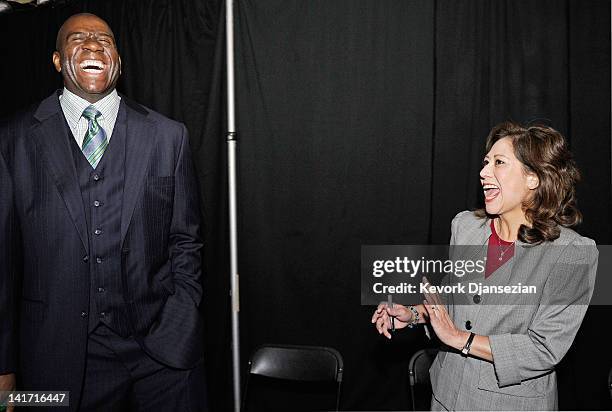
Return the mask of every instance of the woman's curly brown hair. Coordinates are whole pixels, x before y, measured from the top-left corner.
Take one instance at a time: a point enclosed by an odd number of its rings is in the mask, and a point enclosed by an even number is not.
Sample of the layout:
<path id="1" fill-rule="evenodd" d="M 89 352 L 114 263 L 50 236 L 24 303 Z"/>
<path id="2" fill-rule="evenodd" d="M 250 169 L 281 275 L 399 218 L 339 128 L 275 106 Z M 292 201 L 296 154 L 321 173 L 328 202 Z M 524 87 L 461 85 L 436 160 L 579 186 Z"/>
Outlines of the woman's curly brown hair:
<path id="1" fill-rule="evenodd" d="M 516 157 L 523 165 L 525 171 L 535 173 L 539 180 L 539 186 L 534 190 L 534 194 L 522 204 L 526 217 L 532 227 L 523 225 L 519 228 L 518 239 L 523 242 L 531 244 L 536 244 L 557 239 L 560 234 L 559 226 L 571 227 L 581 223 L 582 215 L 576 206 L 575 185 L 580 179 L 580 173 L 574 161 L 563 136 L 553 128 L 543 125 L 536 125 L 524 127 L 517 123 L 508 121 L 495 126 L 488 135 L 486 143 L 486 153 L 499 140 L 506 137 L 511 139 Z M 493 218 L 482 208 L 475 211 L 476 216 Z"/>

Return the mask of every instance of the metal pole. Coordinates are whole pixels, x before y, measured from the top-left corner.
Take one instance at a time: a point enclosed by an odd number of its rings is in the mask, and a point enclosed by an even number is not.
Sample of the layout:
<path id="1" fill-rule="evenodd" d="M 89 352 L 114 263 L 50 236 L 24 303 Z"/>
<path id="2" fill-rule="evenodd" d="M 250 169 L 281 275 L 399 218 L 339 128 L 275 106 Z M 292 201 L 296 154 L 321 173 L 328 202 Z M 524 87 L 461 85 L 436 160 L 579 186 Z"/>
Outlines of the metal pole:
<path id="1" fill-rule="evenodd" d="M 226 0 L 226 55 L 227 99 L 227 117 L 228 181 L 229 212 L 230 252 L 230 278 L 231 288 L 230 292 L 231 306 L 232 347 L 234 411 L 240 412 L 241 403 L 240 366 L 239 303 L 238 247 L 237 242 L 237 223 L 236 178 L 236 138 L 235 115 L 235 93 L 234 42 L 233 0 Z"/>

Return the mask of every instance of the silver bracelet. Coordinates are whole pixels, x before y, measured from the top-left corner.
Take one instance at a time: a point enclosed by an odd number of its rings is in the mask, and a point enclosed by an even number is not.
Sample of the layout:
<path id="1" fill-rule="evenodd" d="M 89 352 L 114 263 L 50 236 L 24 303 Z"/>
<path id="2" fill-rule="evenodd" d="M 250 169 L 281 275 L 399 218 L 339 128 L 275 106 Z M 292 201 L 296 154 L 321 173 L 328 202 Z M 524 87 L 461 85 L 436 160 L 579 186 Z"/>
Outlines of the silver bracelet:
<path id="1" fill-rule="evenodd" d="M 419 320 L 419 313 L 414 306 L 409 306 L 409 309 L 412 313 L 412 320 L 408 326 L 410 328 L 412 328 L 417 325 L 417 324 Z"/>

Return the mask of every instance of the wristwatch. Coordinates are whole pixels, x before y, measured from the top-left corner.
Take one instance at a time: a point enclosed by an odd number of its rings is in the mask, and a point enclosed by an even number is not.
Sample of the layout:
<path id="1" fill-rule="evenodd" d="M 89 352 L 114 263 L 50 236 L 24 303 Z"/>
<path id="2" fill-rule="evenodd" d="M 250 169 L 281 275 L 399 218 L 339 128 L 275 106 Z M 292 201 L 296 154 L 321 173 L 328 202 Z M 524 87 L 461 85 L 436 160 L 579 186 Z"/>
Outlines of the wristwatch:
<path id="1" fill-rule="evenodd" d="M 472 332 L 470 332 L 470 335 L 467 341 L 464 346 L 461 350 L 461 353 L 465 356 L 467 356 L 469 352 L 472 342 L 475 336 L 476 335 Z"/>

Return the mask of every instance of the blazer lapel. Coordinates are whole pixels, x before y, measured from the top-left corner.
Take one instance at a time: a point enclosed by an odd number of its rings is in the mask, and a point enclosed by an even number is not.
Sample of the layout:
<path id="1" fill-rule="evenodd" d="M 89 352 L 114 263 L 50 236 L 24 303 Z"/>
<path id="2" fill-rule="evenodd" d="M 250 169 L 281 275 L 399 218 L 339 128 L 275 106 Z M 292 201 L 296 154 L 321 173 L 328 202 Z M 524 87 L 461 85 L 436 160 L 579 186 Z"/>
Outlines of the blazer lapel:
<path id="1" fill-rule="evenodd" d="M 467 240 L 462 240 L 461 244 L 455 244 L 450 246 L 449 252 L 451 260 L 456 261 L 469 261 L 474 262 L 486 259 L 487 249 L 487 244 L 491 231 L 488 225 L 489 220 L 487 220 L 480 227 L 474 228 L 467 238 Z M 467 289 L 469 283 L 484 280 L 484 273 L 476 272 L 472 273 L 467 273 L 460 277 L 451 274 L 451 284 L 458 285 L 462 285 Z M 460 293 L 452 296 L 452 303 L 455 305 L 473 305 L 472 296 L 466 293 Z"/>
<path id="2" fill-rule="evenodd" d="M 123 244 L 133 213 L 137 200 L 143 189 L 143 182 L 151 154 L 152 149 L 155 144 L 156 137 L 154 133 L 154 129 L 151 121 L 147 119 L 146 113 L 143 108 L 137 107 L 133 108 L 128 100 L 122 96 L 122 104 L 126 105 L 126 127 L 125 131 L 126 135 L 125 179 L 124 184 L 121 223 L 121 244 Z"/>
<path id="3" fill-rule="evenodd" d="M 57 94 L 54 94 L 42 102 L 35 114 L 36 119 L 41 123 L 32 127 L 32 138 L 39 150 L 47 165 L 49 171 L 65 204 L 86 251 L 88 251 L 87 226 L 82 198 L 75 167 L 70 148 L 68 132 Z"/>

